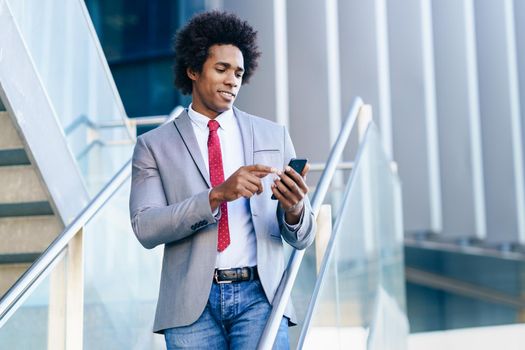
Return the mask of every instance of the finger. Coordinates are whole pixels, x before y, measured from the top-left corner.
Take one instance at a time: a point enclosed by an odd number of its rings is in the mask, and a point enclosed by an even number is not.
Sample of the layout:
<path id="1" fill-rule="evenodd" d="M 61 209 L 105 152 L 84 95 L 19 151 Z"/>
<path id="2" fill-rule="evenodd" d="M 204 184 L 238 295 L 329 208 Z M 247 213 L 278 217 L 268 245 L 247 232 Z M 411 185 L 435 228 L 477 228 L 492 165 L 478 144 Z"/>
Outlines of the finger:
<path id="1" fill-rule="evenodd" d="M 252 183 L 249 178 L 246 178 L 245 181 L 242 182 L 242 187 L 243 185 L 244 189 L 249 191 L 253 194 L 252 195 L 259 192 L 259 188 L 257 185 L 257 184 Z"/>
<path id="2" fill-rule="evenodd" d="M 271 173 L 256 171 L 251 171 L 250 174 L 257 176 L 259 178 L 263 178 L 270 174 Z"/>
<path id="3" fill-rule="evenodd" d="M 254 165 L 247 166 L 245 167 L 247 171 L 253 172 L 251 171 L 263 172 L 267 174 L 274 172 L 274 173 L 277 172 L 277 169 L 273 168 L 272 167 L 260 164 L 256 164 Z"/>
<path id="4" fill-rule="evenodd" d="M 306 179 L 306 177 L 308 173 L 310 170 L 310 164 L 308 163 L 307 162 L 301 173 L 301 177 L 302 176 L 305 181 Z"/>
<path id="5" fill-rule="evenodd" d="M 303 194 L 308 192 L 308 190 L 307 186 L 303 177 L 293 169 L 292 168 L 287 166 L 285 170 L 285 172 L 294 182 L 297 187 L 301 190 Z"/>
<path id="6" fill-rule="evenodd" d="M 277 188 L 283 196 L 283 197 L 287 199 L 291 204 L 292 205 L 300 200 L 281 180 L 275 180 L 274 183 L 275 184 Z"/>
<path id="7" fill-rule="evenodd" d="M 295 179 L 292 178 L 290 173 L 286 172 L 281 176 L 281 180 L 297 197 L 301 199 L 305 196 L 303 192 L 300 188 L 297 182 L 297 181 L 302 182 L 302 179 L 298 173 L 297 173 L 293 170 L 290 171 L 294 172 Z"/>
<path id="8" fill-rule="evenodd" d="M 292 207 L 293 205 L 288 199 L 284 197 L 282 193 L 281 193 L 278 188 L 274 183 L 272 186 L 272 192 L 273 194 L 279 202 L 284 210 L 286 210 Z"/>
<path id="9" fill-rule="evenodd" d="M 255 176 L 254 176 L 251 174 L 249 174 L 246 178 L 246 180 L 250 182 L 252 184 L 257 187 L 257 194 L 261 194 L 263 191 L 263 187 L 262 182 L 259 177 Z"/>
<path id="10" fill-rule="evenodd" d="M 239 193 L 241 196 L 247 199 L 251 198 L 254 194 L 254 193 L 246 189 L 242 189 Z"/>

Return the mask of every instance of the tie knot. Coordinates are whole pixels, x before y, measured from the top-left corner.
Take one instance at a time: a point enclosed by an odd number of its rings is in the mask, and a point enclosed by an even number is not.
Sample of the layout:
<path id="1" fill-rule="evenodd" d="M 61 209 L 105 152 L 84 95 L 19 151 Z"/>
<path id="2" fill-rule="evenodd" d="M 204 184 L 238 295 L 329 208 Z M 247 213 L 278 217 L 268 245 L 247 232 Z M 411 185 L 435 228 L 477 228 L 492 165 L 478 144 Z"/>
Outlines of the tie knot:
<path id="1" fill-rule="evenodd" d="M 211 120 L 208 122 L 208 126 L 211 132 L 212 131 L 216 131 L 220 126 L 219 122 L 218 122 L 215 120 Z"/>

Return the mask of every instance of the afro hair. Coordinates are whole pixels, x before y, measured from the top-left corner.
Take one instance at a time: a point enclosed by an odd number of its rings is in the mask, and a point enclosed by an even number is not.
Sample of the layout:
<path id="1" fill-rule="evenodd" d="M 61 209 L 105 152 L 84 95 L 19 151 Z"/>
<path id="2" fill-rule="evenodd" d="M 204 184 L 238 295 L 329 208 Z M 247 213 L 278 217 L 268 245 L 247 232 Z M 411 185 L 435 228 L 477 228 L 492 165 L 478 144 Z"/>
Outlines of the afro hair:
<path id="1" fill-rule="evenodd" d="M 214 45 L 226 45 L 230 44 L 237 47 L 241 51 L 244 61 L 244 66 L 243 83 L 248 83 L 258 64 L 257 61 L 261 54 L 258 50 L 256 39 L 257 33 L 247 22 L 242 20 L 234 14 L 217 11 L 212 11 L 199 14 L 195 16 L 182 28 L 177 33 L 174 40 L 175 60 L 174 68 L 175 80 L 175 86 L 184 94 L 191 94 L 192 90 L 192 81 L 187 75 L 187 68 L 200 73 L 209 54 L 210 47 Z"/>

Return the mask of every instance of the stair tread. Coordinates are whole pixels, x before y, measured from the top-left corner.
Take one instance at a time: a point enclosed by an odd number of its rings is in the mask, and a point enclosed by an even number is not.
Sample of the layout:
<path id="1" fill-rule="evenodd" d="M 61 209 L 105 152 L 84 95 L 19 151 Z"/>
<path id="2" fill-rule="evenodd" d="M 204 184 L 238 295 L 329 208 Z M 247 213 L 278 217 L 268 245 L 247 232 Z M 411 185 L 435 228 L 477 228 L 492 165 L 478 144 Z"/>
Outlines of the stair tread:
<path id="1" fill-rule="evenodd" d="M 63 230 L 63 226 L 57 217 L 50 215 L 46 216 L 0 217 L 0 254 L 15 254 L 40 252 L 44 251 L 58 234 Z"/>
<path id="2" fill-rule="evenodd" d="M 0 296 L 3 296 L 7 291 L 18 279 L 29 267 L 32 264 L 28 263 L 14 263 L 12 264 L 0 264 Z"/>
<path id="3" fill-rule="evenodd" d="M 0 149 L 15 148 L 24 148 L 23 143 L 18 133 L 15 128 L 11 119 L 7 111 L 0 111 Z"/>
<path id="4" fill-rule="evenodd" d="M 44 189 L 36 170 L 31 165 L 17 165 L 15 166 L 6 166 L 0 167 L 0 179 L 2 179 L 2 184 L 0 187 L 0 203 L 17 203 L 24 202 L 47 201 L 47 194 Z"/>

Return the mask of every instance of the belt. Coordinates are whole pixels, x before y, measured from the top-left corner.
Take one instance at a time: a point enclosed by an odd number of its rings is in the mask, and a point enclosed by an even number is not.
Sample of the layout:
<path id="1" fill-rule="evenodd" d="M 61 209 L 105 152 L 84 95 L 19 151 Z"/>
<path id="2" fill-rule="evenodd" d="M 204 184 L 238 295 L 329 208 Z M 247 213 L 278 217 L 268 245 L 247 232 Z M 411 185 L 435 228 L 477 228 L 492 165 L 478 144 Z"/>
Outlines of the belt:
<path id="1" fill-rule="evenodd" d="M 221 284 L 226 283 L 241 282 L 246 281 L 255 280 L 259 278 L 256 265 L 253 267 L 231 268 L 227 269 L 215 269 L 214 276 L 214 283 Z"/>

